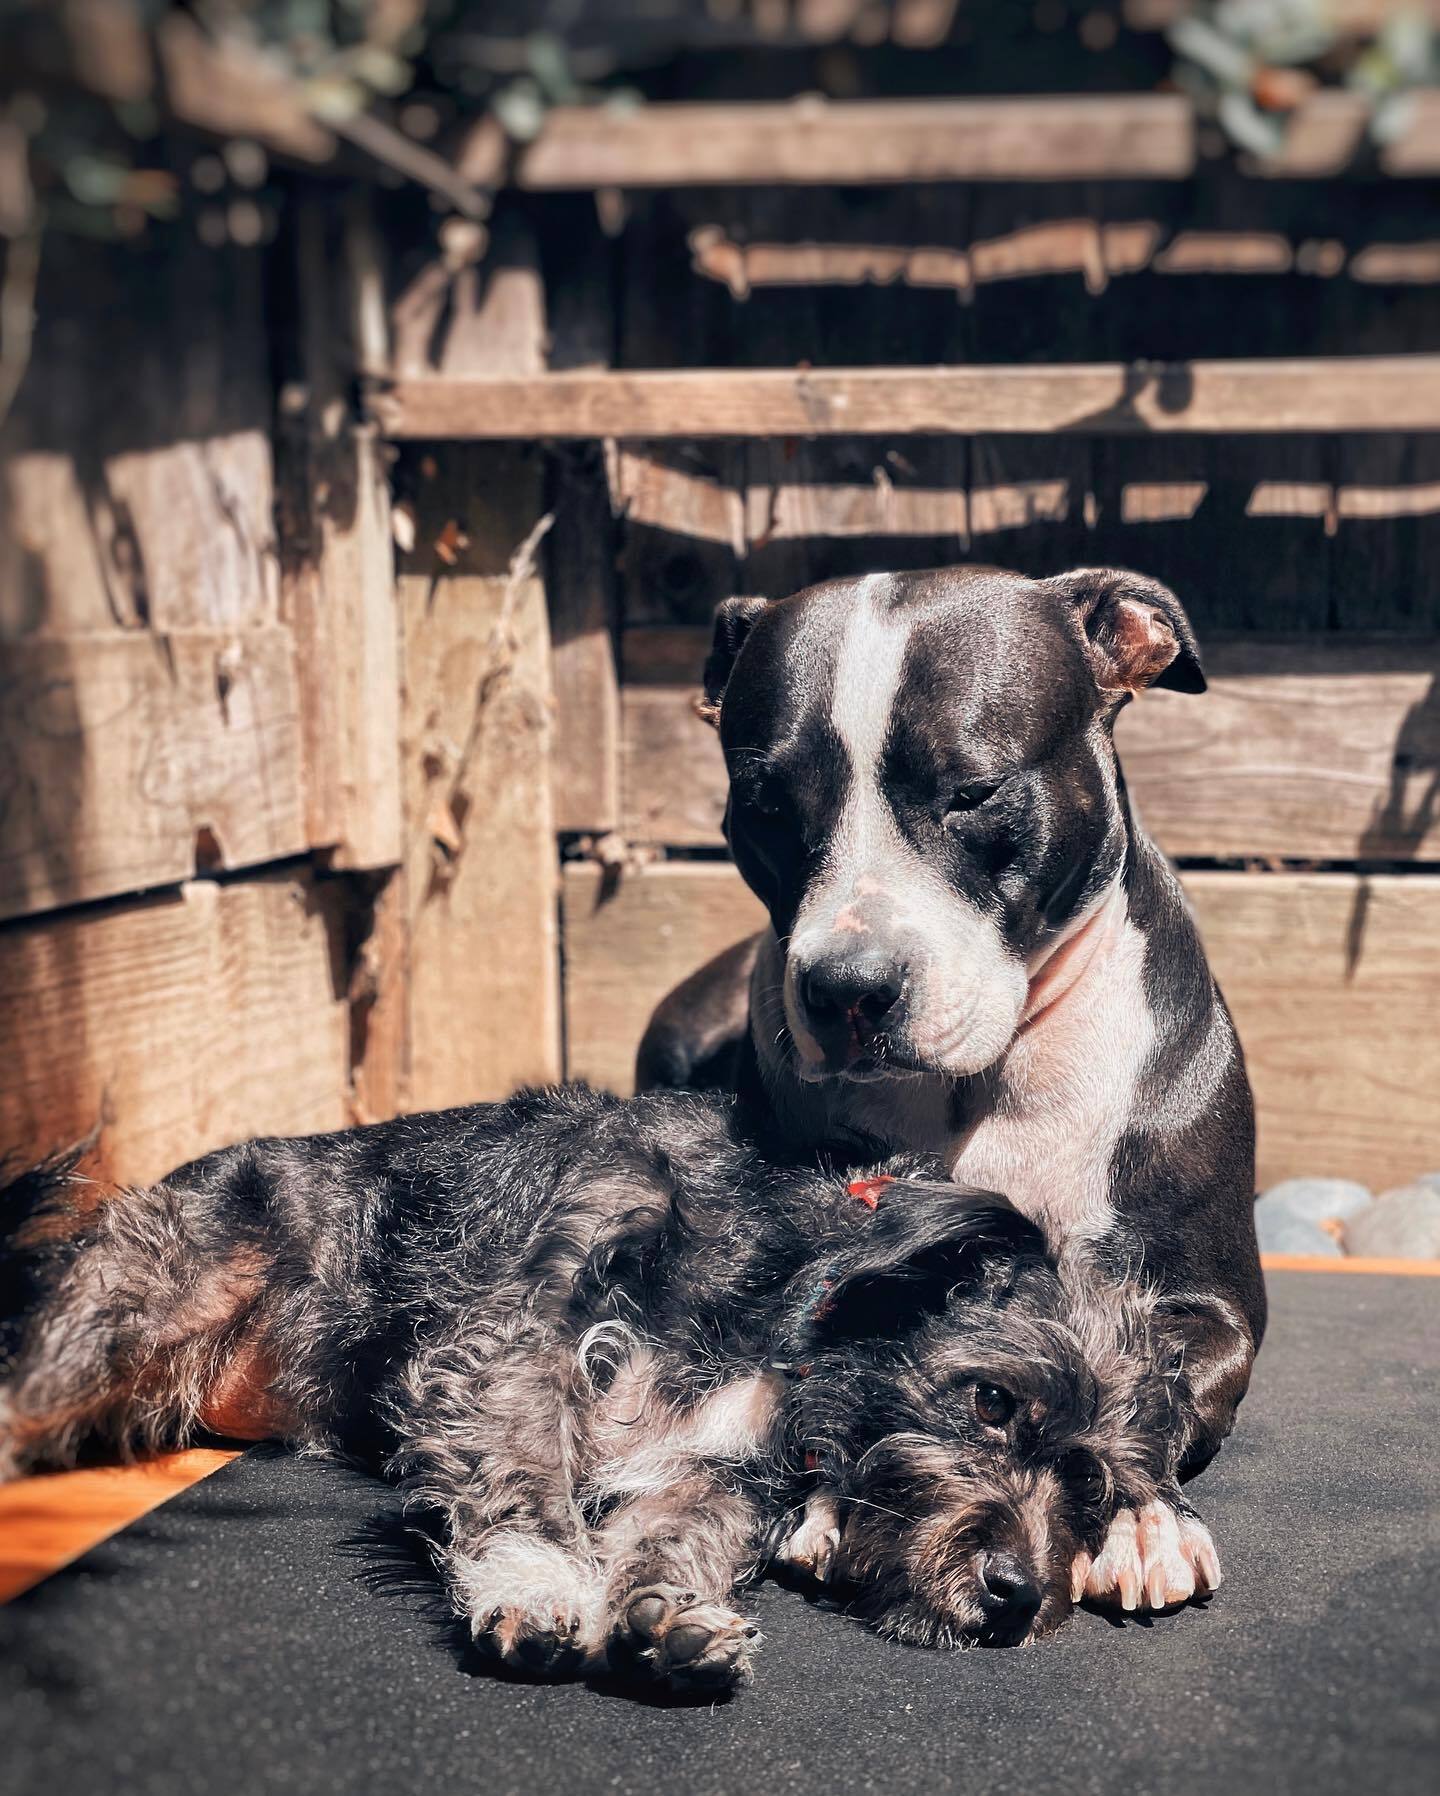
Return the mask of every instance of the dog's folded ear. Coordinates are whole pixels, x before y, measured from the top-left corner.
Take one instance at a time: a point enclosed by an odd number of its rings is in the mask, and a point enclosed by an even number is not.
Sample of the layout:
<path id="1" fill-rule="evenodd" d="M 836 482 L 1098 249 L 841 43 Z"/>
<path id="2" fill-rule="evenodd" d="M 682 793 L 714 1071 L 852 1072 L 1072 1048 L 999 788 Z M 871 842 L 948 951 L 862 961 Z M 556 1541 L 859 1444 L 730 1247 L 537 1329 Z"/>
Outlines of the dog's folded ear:
<path id="1" fill-rule="evenodd" d="M 1042 1231 L 999 1194 L 952 1184 L 901 1178 L 886 1183 L 873 1218 L 830 1266 L 813 1290 L 803 1293 L 788 1350 L 802 1360 L 812 1351 L 840 1341 L 892 1335 L 913 1325 L 924 1313 L 940 1313 L 955 1290 L 978 1284 L 988 1269 L 1013 1266 L 1017 1259 L 1044 1256 L 1047 1247 Z"/>
<path id="2" fill-rule="evenodd" d="M 769 601 L 761 597 L 734 597 L 724 601 L 717 607 L 711 648 L 704 669 L 704 693 L 696 708 L 705 720 L 718 726 L 723 695 L 737 656 L 753 625 L 768 607 Z"/>
<path id="3" fill-rule="evenodd" d="M 1145 576 L 1122 569 L 1080 569 L 1044 582 L 1078 617 L 1097 682 L 1105 692 L 1135 694 L 1152 685 L 1189 693 L 1201 693 L 1207 688 L 1198 643 L 1182 604 L 1166 586 Z"/>

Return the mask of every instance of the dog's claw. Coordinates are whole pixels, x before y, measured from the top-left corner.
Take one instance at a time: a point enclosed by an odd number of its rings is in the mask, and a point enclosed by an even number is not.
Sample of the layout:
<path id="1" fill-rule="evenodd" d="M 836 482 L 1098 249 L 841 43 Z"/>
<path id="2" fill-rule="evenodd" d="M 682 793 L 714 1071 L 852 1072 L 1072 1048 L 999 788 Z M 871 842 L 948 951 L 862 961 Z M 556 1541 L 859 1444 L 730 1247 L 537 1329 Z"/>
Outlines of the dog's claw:
<path id="1" fill-rule="evenodd" d="M 1217 1588 L 1221 1577 L 1218 1557 L 1208 1530 L 1196 1516 L 1177 1512 L 1168 1502 L 1154 1501 L 1137 1511 L 1125 1509 L 1116 1513 L 1099 1554 L 1092 1560 L 1082 1552 L 1072 1564 L 1072 1588 L 1095 1602 L 1119 1607 L 1125 1613 L 1171 1608 Z"/>
<path id="2" fill-rule="evenodd" d="M 692 1593 L 661 1584 L 634 1590 L 622 1605 L 609 1637 L 609 1658 L 614 1669 L 668 1682 L 677 1689 L 722 1689 L 750 1675 L 749 1653 L 759 1638 L 759 1628 L 718 1602 L 703 1602 Z"/>
<path id="3" fill-rule="evenodd" d="M 517 1606 L 493 1608 L 475 1635 L 480 1645 L 509 1669 L 535 1677 L 559 1679 L 578 1675 L 586 1656 L 586 1649 L 580 1638 L 581 1616 L 569 1613 L 539 1613 Z"/>
<path id="4" fill-rule="evenodd" d="M 1072 1561 L 1071 1574 L 1071 1601 L 1077 1603 L 1084 1597 L 1087 1581 L 1093 1561 L 1090 1554 L 1081 1549 Z"/>

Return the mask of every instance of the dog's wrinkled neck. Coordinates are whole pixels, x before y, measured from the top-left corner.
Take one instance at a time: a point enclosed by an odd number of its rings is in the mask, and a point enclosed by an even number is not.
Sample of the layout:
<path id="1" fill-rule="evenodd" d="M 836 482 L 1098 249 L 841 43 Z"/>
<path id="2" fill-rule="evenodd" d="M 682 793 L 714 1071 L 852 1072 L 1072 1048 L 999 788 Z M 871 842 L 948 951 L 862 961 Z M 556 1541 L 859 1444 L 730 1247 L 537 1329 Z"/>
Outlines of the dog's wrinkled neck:
<path id="1" fill-rule="evenodd" d="M 1105 977 L 1105 967 L 1119 937 L 1128 910 L 1123 882 L 1119 876 L 1077 924 L 1048 945 L 1030 962 L 1028 994 L 1017 1038 L 1022 1037 L 1043 1019 L 1052 1019 L 1058 1008 L 1074 1002 L 1079 992 L 1091 988 Z"/>

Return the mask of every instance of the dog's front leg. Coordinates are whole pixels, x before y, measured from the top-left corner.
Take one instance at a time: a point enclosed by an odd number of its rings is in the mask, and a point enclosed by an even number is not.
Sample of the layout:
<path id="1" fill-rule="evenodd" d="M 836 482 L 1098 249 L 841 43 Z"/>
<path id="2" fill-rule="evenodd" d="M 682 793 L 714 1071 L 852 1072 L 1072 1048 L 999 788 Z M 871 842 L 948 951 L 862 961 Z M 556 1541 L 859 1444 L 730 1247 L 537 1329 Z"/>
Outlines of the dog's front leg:
<path id="1" fill-rule="evenodd" d="M 633 1497 L 612 1515 L 597 1543 L 605 1572 L 609 1659 L 617 1672 L 692 1690 L 720 1690 L 748 1676 L 759 1629 L 731 1606 L 735 1585 L 754 1561 L 759 1518 L 753 1504 L 699 1464 L 675 1479 L 667 1489 Z"/>
<path id="2" fill-rule="evenodd" d="M 1209 1529 L 1179 1491 L 1179 1481 L 1197 1474 L 1209 1463 L 1234 1425 L 1236 1411 L 1249 1382 L 1256 1350 L 1248 1327 L 1224 1299 L 1163 1300 L 1162 1311 L 1169 1310 L 1175 1347 L 1176 1423 L 1169 1453 L 1172 1479 L 1160 1496 L 1138 1508 L 1124 1507 L 1118 1511 L 1097 1555 L 1079 1554 L 1072 1570 L 1073 1596 L 1132 1611 L 1163 1609 L 1214 1592 L 1222 1580 L 1218 1553 Z"/>
<path id="3" fill-rule="evenodd" d="M 793 1511 L 784 1518 L 769 1557 L 772 1565 L 809 1577 L 822 1584 L 829 1583 L 835 1569 L 841 1538 L 839 1499 L 830 1490 L 820 1489 L 809 1494 L 799 1521 L 790 1527 Z"/>
<path id="4" fill-rule="evenodd" d="M 445 1531 L 438 1557 L 452 1603 L 480 1647 L 512 1670 L 551 1677 L 576 1676 L 603 1645 L 604 1589 L 573 1492 L 584 1410 L 571 1385 L 572 1354 L 543 1326 L 500 1331 L 476 1321 L 428 1343 L 409 1365 L 391 1410 L 403 1445 L 390 1464 L 409 1496 L 440 1516 Z"/>

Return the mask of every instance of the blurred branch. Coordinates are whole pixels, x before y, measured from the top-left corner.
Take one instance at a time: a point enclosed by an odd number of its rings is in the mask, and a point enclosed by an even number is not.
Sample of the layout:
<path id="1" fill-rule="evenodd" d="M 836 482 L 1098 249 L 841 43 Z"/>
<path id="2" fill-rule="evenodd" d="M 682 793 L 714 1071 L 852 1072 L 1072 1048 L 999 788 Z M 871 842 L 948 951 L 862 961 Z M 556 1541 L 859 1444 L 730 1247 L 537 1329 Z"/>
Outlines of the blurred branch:
<path id="1" fill-rule="evenodd" d="M 472 219 L 485 219 L 491 208 L 489 196 L 468 181 L 442 157 L 414 141 L 374 115 L 361 113 L 330 122 L 338 135 L 379 162 L 445 198 L 458 211 Z"/>

